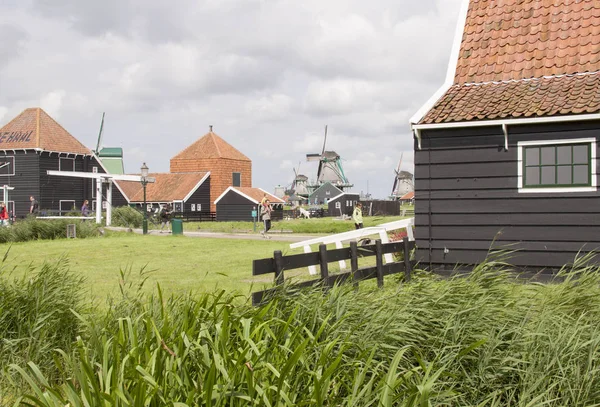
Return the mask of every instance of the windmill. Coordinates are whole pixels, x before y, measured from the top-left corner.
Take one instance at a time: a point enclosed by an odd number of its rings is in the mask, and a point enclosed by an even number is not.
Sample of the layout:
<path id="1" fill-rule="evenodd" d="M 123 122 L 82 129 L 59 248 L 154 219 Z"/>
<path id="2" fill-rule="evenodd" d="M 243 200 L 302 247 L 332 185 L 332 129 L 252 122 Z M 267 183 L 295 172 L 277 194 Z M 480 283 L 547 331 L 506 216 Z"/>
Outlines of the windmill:
<path id="1" fill-rule="evenodd" d="M 316 189 L 325 182 L 328 182 L 343 190 L 345 188 L 349 188 L 353 186 L 346 177 L 343 170 L 341 156 L 334 151 L 326 151 L 327 129 L 327 124 L 325 127 L 324 141 L 322 151 L 320 154 L 307 154 L 306 157 L 309 162 L 315 161 L 319 162 L 317 173 L 317 179 L 314 185 L 307 186 L 312 189 Z"/>
<path id="2" fill-rule="evenodd" d="M 94 152 L 108 172 L 112 174 L 124 174 L 123 151 L 121 147 L 103 147 L 102 141 L 105 113 L 103 112 L 99 133 L 96 148 Z"/>
<path id="3" fill-rule="evenodd" d="M 403 152 L 397 167 L 394 171 L 395 175 L 394 177 L 394 181 L 391 195 L 392 199 L 398 199 L 409 192 L 414 191 L 414 187 L 413 174 L 407 171 L 402 171 L 401 168 L 403 157 Z"/>
<path id="4" fill-rule="evenodd" d="M 293 168 L 294 176 L 293 180 L 290 187 L 286 192 L 287 195 L 291 195 L 295 194 L 304 197 L 308 196 L 308 192 L 307 185 L 308 178 L 304 175 L 299 173 L 301 162 L 299 162 L 298 167 Z"/>

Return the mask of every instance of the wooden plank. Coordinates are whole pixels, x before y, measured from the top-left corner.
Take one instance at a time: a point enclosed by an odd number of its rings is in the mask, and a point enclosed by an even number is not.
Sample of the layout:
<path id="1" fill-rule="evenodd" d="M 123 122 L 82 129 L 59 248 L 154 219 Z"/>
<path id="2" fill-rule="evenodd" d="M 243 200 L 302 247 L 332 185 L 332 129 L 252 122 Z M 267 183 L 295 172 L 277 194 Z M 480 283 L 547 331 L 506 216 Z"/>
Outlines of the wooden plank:
<path id="1" fill-rule="evenodd" d="M 600 226 L 600 216 L 590 213 L 565 213 L 557 214 L 535 213 L 526 214 L 520 213 L 496 214 L 490 213 L 486 214 L 475 213 L 471 214 L 432 214 L 432 224 L 440 226 L 462 226 L 466 224 L 473 225 L 484 225 L 507 226 L 511 225 L 530 226 L 544 225 L 548 226 L 552 225 L 573 226 L 585 225 L 594 226 Z M 417 214 L 415 217 L 415 223 L 419 225 L 427 225 L 428 221 L 428 214 Z"/>
<path id="2" fill-rule="evenodd" d="M 419 150 L 415 151 L 415 163 L 420 163 L 417 165 L 426 165 L 430 159 L 433 163 L 440 164 L 465 163 L 486 163 L 500 161 L 517 161 L 517 149 L 511 149 L 505 152 L 503 148 L 500 151 L 497 144 L 492 146 L 476 146 L 473 148 L 456 149 L 428 150 Z"/>
<path id="3" fill-rule="evenodd" d="M 432 240 L 432 248 L 437 249 L 442 249 L 446 248 L 451 250 L 455 249 L 460 250 L 482 250 L 486 251 L 491 250 L 513 250 L 528 251 L 553 252 L 557 251 L 570 252 L 577 252 L 600 251 L 600 235 L 596 242 L 576 242 L 548 241 L 500 241 L 478 240 L 458 240 L 454 239 L 446 240 Z M 416 241 L 416 245 L 421 248 L 429 247 L 429 241 L 424 239 Z"/>
<path id="4" fill-rule="evenodd" d="M 320 246 L 319 244 L 319 257 L 320 273 L 321 279 L 324 283 L 324 284 L 328 286 L 328 279 L 329 275 L 328 268 L 328 255 L 327 248 L 325 244 L 321 244 Z"/>
<path id="5" fill-rule="evenodd" d="M 492 166 L 490 163 L 445 164 L 419 165 L 415 166 L 415 179 L 427 178 L 446 179 L 460 177 L 474 177 L 474 174 L 477 178 L 492 177 L 499 175 L 497 174 L 517 175 L 517 167 L 516 162 L 508 161 L 502 162 L 494 162 Z"/>
<path id="6" fill-rule="evenodd" d="M 470 240 L 509 241 L 544 241 L 577 242 L 591 242 L 598 241 L 600 237 L 598 232 L 598 228 L 594 226 L 585 226 L 581 225 L 576 227 L 568 226 L 509 226 L 505 227 L 493 226 L 480 226 L 464 225 L 463 227 L 451 226 L 434 226 L 431 230 L 431 235 L 434 239 L 449 240 Z M 416 240 L 429 240 L 429 228 L 426 227 L 422 228 L 416 227 Z"/>
<path id="7" fill-rule="evenodd" d="M 376 263 L 377 283 L 379 288 L 383 288 L 383 261 L 382 244 L 380 239 L 378 239 L 375 244 L 376 248 Z"/>
<path id="8" fill-rule="evenodd" d="M 275 283 L 278 285 L 283 285 L 284 283 L 284 275 L 282 257 L 282 252 L 278 250 L 274 252 L 275 275 Z"/>
<path id="9" fill-rule="evenodd" d="M 410 253 L 411 255 L 410 243 L 407 237 L 406 236 L 403 240 L 404 252 L 405 280 L 406 282 L 410 282 L 411 278 L 411 271 Z"/>
<path id="10" fill-rule="evenodd" d="M 276 272 L 275 271 L 275 266 L 274 259 L 270 258 L 263 259 L 259 259 L 253 260 L 252 265 L 252 275 L 254 276 L 272 273 Z"/>
<path id="11" fill-rule="evenodd" d="M 311 265 L 319 264 L 319 253 L 312 253 L 304 253 L 284 256 L 282 260 L 282 265 L 284 270 L 290 270 L 307 267 Z"/>
<path id="12" fill-rule="evenodd" d="M 351 243 L 350 241 L 351 263 L 351 271 L 353 278 L 353 283 L 356 290 L 358 287 L 358 282 L 356 273 L 358 269 L 358 256 L 357 243 L 356 241 L 352 241 Z"/>
<path id="13" fill-rule="evenodd" d="M 518 178 L 516 174 L 511 176 L 500 174 L 495 175 L 497 176 L 483 177 L 475 176 L 438 179 L 420 178 L 414 179 L 418 187 L 418 192 L 430 191 L 455 190 L 468 190 L 473 189 L 477 190 L 484 189 L 515 189 L 518 184 Z"/>
<path id="14" fill-rule="evenodd" d="M 415 214 L 427 214 L 430 206 L 432 213 L 443 214 L 441 213 L 460 214 L 480 213 L 485 214 L 492 213 L 496 214 L 505 213 L 547 213 L 551 214 L 576 213 L 599 213 L 598 197 L 600 196 L 598 192 L 584 192 L 558 196 L 554 194 L 525 194 L 522 198 L 511 200 L 487 199 L 431 199 L 431 206 L 428 199 L 418 200 L 415 209 Z"/>

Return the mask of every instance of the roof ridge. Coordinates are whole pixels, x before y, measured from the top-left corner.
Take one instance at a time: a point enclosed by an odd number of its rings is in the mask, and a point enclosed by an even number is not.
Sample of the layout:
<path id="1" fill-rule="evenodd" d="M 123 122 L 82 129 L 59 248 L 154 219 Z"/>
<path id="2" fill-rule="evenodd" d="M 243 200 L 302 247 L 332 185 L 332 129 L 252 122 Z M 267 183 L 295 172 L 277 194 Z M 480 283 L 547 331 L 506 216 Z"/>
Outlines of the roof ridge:
<path id="1" fill-rule="evenodd" d="M 600 74 L 600 70 L 596 71 L 590 72 L 584 72 L 571 74 L 567 74 L 549 75 L 540 77 L 526 78 L 513 79 L 500 81 L 472 82 L 468 83 L 460 83 L 452 85 L 452 87 L 473 86 L 479 86 L 491 84 L 505 84 L 509 83 L 522 82 L 537 81 L 547 79 L 555 79 L 565 77 L 569 77 L 588 76 Z"/>
<path id="2" fill-rule="evenodd" d="M 222 158 L 223 156 L 220 150 L 219 146 L 217 142 L 219 140 L 215 139 L 215 136 L 219 137 L 211 130 L 210 133 L 213 143 L 214 143 L 217 150 L 218 156 Z"/>

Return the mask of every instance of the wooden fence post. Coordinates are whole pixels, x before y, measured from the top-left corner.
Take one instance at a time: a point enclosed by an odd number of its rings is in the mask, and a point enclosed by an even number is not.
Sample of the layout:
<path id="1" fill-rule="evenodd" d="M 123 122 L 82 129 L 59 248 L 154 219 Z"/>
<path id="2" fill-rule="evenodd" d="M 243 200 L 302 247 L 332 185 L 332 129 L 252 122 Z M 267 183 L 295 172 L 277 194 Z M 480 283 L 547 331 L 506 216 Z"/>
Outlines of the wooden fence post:
<path id="1" fill-rule="evenodd" d="M 405 280 L 406 282 L 410 282 L 411 278 L 412 266 L 411 267 L 410 256 L 409 241 L 408 237 L 404 237 L 403 240 L 404 257 L 405 271 Z"/>
<path id="2" fill-rule="evenodd" d="M 324 244 L 320 244 L 319 247 L 320 272 L 321 279 L 325 286 L 330 287 L 329 280 L 327 252 L 327 246 Z"/>
<path id="3" fill-rule="evenodd" d="M 376 269 L 377 283 L 379 288 L 383 288 L 383 260 L 382 247 L 382 243 L 381 239 L 377 239 L 375 243 L 376 247 Z"/>
<path id="4" fill-rule="evenodd" d="M 283 285 L 284 283 L 284 278 L 282 252 L 278 250 L 274 252 L 275 274 L 275 281 L 276 285 Z"/>
<path id="5" fill-rule="evenodd" d="M 351 262 L 351 270 L 354 288 L 358 288 L 358 277 L 359 277 L 357 272 L 358 270 L 358 252 L 357 248 L 358 246 L 357 242 L 354 240 L 350 242 Z"/>

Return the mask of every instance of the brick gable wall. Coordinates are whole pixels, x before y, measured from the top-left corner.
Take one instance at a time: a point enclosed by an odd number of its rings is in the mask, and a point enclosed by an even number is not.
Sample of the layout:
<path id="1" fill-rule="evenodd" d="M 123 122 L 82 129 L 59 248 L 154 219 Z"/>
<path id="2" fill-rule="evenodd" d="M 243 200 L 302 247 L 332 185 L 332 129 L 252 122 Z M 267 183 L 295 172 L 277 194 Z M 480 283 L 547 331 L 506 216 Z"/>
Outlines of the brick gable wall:
<path id="1" fill-rule="evenodd" d="M 170 160 L 170 173 L 185 172 L 210 171 L 211 184 L 210 199 L 210 212 L 216 212 L 216 206 L 213 201 L 220 195 L 230 186 L 232 186 L 232 173 L 237 172 L 241 173 L 241 187 L 252 187 L 252 163 L 249 161 L 236 160 L 221 158 L 211 158 L 190 160 L 188 159 L 174 159 Z"/>

